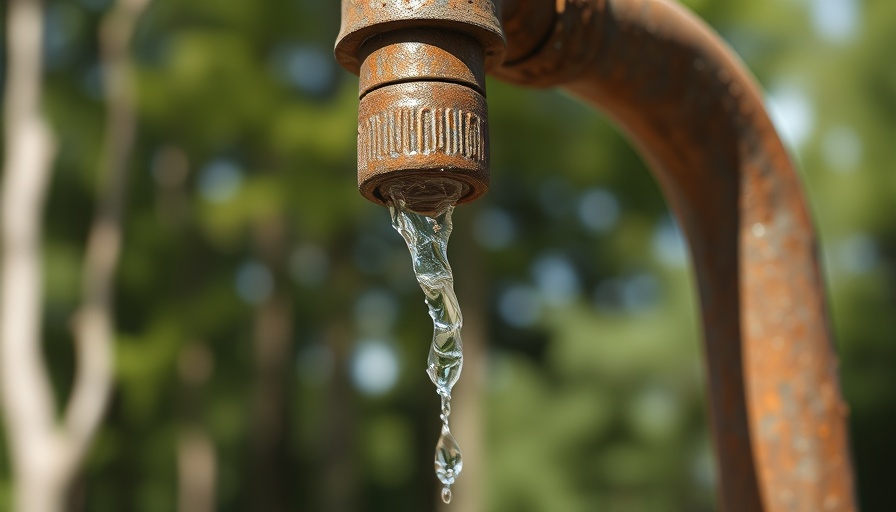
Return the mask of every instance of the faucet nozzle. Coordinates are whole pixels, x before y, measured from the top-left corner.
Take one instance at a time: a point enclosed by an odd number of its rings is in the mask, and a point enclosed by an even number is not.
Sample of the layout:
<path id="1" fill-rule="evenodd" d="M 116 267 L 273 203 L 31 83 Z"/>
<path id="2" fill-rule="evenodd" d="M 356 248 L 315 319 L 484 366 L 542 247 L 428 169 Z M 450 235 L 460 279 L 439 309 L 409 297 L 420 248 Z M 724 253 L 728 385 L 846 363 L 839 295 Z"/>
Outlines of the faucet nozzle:
<path id="1" fill-rule="evenodd" d="M 408 0 L 392 1 L 376 8 L 367 2 L 343 2 L 343 30 L 335 53 L 343 66 L 360 75 L 360 95 L 358 141 L 358 183 L 361 194 L 373 202 L 384 204 L 389 200 L 384 186 L 398 182 L 422 184 L 447 180 L 454 182 L 463 191 L 458 203 L 471 201 L 485 193 L 489 185 L 488 117 L 485 96 L 485 73 L 488 65 L 499 63 L 504 52 L 495 3 L 491 0 L 448 0 L 449 6 L 437 8 L 434 2 L 416 2 L 420 7 L 412 9 Z M 415 198 L 407 197 L 408 207 L 414 208 Z M 421 198 L 419 208 L 425 208 L 425 201 Z M 428 187 L 408 188 L 424 190 Z"/>

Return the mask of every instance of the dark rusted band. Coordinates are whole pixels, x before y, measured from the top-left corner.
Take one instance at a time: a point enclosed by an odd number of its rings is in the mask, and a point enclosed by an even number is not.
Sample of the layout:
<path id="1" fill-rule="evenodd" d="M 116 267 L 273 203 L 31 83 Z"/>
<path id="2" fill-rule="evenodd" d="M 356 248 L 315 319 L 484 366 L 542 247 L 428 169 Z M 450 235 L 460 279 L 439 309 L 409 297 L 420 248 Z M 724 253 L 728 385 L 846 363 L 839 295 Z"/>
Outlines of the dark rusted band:
<path id="1" fill-rule="evenodd" d="M 502 6 L 502 28 L 507 44 L 507 50 L 504 67 L 525 60 L 529 60 L 533 53 L 543 48 L 547 39 L 553 34 L 556 16 L 554 2 L 542 0 L 504 0 Z"/>
<path id="2" fill-rule="evenodd" d="M 389 85 L 372 91 L 361 100 L 359 110 L 358 167 L 358 184 L 361 195 L 374 202 L 384 205 L 384 197 L 380 188 L 386 182 L 400 178 L 407 181 L 425 181 L 433 178 L 454 180 L 462 184 L 466 190 L 459 203 L 469 202 L 484 194 L 489 184 L 488 122 L 485 98 L 471 88 L 453 83 L 437 82 L 413 82 Z"/>
<path id="3" fill-rule="evenodd" d="M 551 87 L 568 83 L 582 72 L 600 50 L 600 39 L 595 36 L 598 9 L 598 5 L 605 5 L 605 0 L 600 2 L 589 0 L 559 0 L 552 2 L 541 0 L 513 0 L 520 3 L 519 8 L 509 12 L 504 24 L 514 27 L 537 27 L 545 17 L 554 22 L 547 33 L 536 32 L 541 44 L 533 49 L 534 36 L 521 31 L 508 32 L 508 44 L 523 44 L 530 49 L 525 55 L 505 63 L 495 74 L 505 80 L 532 87 Z M 550 5 L 553 11 L 549 17 L 544 11 L 546 5 Z M 508 54 L 515 55 L 519 52 L 509 48 Z"/>
<path id="4" fill-rule="evenodd" d="M 483 50 L 479 42 L 470 36 L 457 32 L 433 29 L 409 29 L 390 32 L 370 38 L 361 48 L 363 62 L 361 66 L 359 88 L 361 97 L 377 87 L 395 83 L 415 81 L 438 81 L 459 83 L 471 87 L 484 95 L 485 89 L 485 67 Z"/>

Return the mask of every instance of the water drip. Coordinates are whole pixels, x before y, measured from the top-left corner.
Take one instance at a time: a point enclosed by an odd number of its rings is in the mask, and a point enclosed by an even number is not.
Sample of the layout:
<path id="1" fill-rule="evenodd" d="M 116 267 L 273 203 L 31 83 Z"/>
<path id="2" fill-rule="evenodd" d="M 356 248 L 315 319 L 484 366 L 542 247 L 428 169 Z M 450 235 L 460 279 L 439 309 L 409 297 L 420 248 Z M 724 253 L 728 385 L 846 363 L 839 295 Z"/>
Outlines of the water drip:
<path id="1" fill-rule="evenodd" d="M 426 370 L 441 399 L 441 435 L 436 445 L 435 458 L 435 473 L 444 486 L 441 495 L 444 502 L 449 503 L 451 499 L 451 487 L 462 470 L 463 464 L 459 445 L 451 433 L 449 424 L 451 392 L 460 375 L 463 363 L 461 335 L 462 316 L 453 287 L 453 274 L 447 258 L 447 245 L 452 229 L 452 212 L 463 191 L 463 186 L 450 180 L 438 180 L 429 182 L 416 182 L 410 185 L 398 183 L 386 188 L 393 226 L 404 239 L 409 249 L 416 278 L 424 294 L 434 328 Z M 407 208 L 409 204 L 427 204 L 427 212 L 419 213 Z"/>

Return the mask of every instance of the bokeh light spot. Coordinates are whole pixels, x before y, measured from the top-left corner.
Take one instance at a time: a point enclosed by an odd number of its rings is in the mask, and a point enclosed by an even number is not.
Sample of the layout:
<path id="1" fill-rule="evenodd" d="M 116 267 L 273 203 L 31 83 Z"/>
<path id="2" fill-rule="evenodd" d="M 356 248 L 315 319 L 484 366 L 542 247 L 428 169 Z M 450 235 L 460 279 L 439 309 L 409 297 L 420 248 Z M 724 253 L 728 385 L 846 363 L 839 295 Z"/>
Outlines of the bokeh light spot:
<path id="1" fill-rule="evenodd" d="M 350 374 L 354 384 L 361 393 L 375 396 L 384 394 L 394 387 L 398 380 L 400 365 L 397 352 L 391 344 L 377 340 L 363 340 L 356 345 L 350 360 Z"/>

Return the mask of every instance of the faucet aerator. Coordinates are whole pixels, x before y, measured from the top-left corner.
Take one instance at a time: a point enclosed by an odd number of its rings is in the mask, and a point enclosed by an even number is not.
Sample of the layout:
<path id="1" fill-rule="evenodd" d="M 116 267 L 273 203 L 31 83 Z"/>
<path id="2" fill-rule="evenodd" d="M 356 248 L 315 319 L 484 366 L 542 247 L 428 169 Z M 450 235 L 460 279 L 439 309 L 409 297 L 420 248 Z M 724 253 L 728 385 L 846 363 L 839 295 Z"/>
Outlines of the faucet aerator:
<path id="1" fill-rule="evenodd" d="M 365 3 L 343 9 L 343 25 L 336 51 L 337 58 L 344 67 L 359 74 L 358 185 L 362 195 L 377 204 L 388 203 L 387 183 L 404 182 L 416 190 L 441 190 L 439 183 L 452 182 L 463 191 L 458 203 L 469 202 L 485 194 L 489 186 L 489 152 L 488 115 L 485 94 L 486 69 L 501 63 L 504 50 L 497 9 L 493 0 L 448 0 L 459 5 L 439 7 L 433 2 L 414 12 L 387 6 L 375 8 Z M 416 201 L 411 194 L 407 207 L 421 213 L 430 207 L 431 197 Z M 432 20 L 441 20 L 437 27 Z"/>

